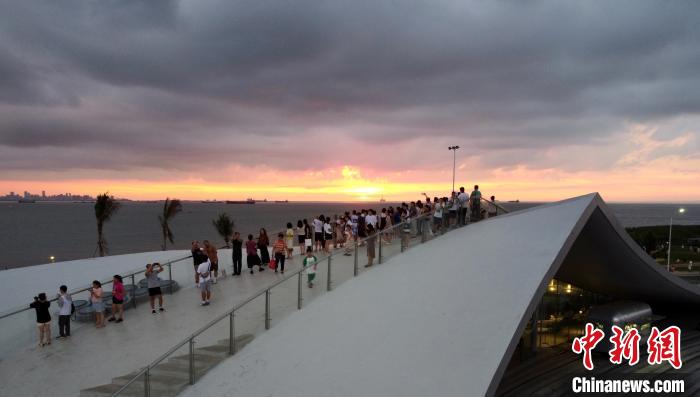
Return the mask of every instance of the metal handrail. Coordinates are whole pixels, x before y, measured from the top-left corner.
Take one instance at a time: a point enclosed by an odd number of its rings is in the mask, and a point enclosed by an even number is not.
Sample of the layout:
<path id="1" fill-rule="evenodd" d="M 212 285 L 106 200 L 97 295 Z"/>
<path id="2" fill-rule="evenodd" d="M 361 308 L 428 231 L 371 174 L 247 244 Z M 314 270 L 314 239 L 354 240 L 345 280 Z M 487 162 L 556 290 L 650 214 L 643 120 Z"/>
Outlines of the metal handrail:
<path id="1" fill-rule="evenodd" d="M 194 339 L 221 321 L 230 316 L 234 315 L 236 311 L 241 309 L 249 303 L 271 290 L 282 283 L 294 277 L 298 277 L 307 268 L 301 267 L 301 268 L 266 286 L 236 305 L 231 309 L 216 317 L 208 323 L 191 334 L 138 372 L 126 383 L 111 396 L 117 396 L 135 382 L 142 376 L 165 360 L 179 349 L 188 344 L 194 343 Z M 373 234 L 363 238 L 356 239 L 354 243 L 356 249 L 358 244 L 372 238 L 379 238 L 381 243 L 381 235 L 398 228 L 403 227 L 405 222 L 401 222 L 381 230 L 376 230 Z M 319 263 L 341 253 L 339 250 L 321 257 Z M 430 213 L 422 214 L 411 219 L 416 220 L 432 217 L 432 212 Z"/>
<path id="2" fill-rule="evenodd" d="M 479 198 L 486 203 L 490 205 L 493 205 L 498 209 L 506 213 L 510 213 L 511 212 L 499 204 L 494 201 L 493 202 L 483 197 Z"/>
<path id="3" fill-rule="evenodd" d="M 28 306 L 25 307 L 13 309 L 0 315 L 0 320 L 25 311 L 34 310 Z M 124 278 L 131 277 L 143 273 L 145 273 L 146 269 L 141 269 L 137 270 L 134 270 L 121 276 Z M 162 264 L 164 266 L 170 266 L 174 263 L 191 258 L 192 256 L 191 255 L 184 257 L 170 260 Z M 91 286 L 69 291 L 68 293 L 72 295 L 87 291 L 91 289 Z M 106 285 L 113 282 L 113 278 L 108 279 L 100 283 Z M 52 302 L 59 300 L 55 297 L 47 301 Z"/>

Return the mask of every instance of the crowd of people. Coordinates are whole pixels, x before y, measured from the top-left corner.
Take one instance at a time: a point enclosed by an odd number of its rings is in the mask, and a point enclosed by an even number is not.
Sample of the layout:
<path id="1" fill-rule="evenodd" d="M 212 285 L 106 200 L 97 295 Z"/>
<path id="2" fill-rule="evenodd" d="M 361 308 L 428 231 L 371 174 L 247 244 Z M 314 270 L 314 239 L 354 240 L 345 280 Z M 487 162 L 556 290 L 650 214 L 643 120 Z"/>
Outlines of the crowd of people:
<path id="1" fill-rule="evenodd" d="M 245 242 L 239 232 L 235 232 L 231 239 L 233 276 L 242 276 L 243 254 L 245 249 L 247 267 L 250 274 L 267 270 L 284 273 L 286 261 L 293 259 L 295 247 L 299 252 L 307 279 L 307 287 L 313 288 L 318 262 L 315 253 L 330 254 L 333 249 L 344 249 L 344 255 L 351 256 L 355 246 L 366 247 L 367 267 L 373 266 L 376 255 L 377 238 L 388 244 L 397 237 L 406 248 L 412 236 L 443 233 L 449 229 L 466 225 L 471 222 L 498 215 L 498 206 L 493 195 L 489 200 L 484 200 L 476 184 L 468 195 L 463 186 L 448 197 L 429 197 L 425 194 L 425 199 L 383 208 L 378 212 L 373 209 L 354 210 L 330 216 L 322 215 L 315 216 L 310 222 L 306 219 L 297 220 L 295 228 L 292 222 L 287 222 L 285 231 L 277 233 L 276 240 L 272 243 L 265 228 L 260 229 L 257 237 L 249 233 Z M 200 292 L 202 307 L 210 304 L 212 284 L 216 284 L 219 276 L 219 260 L 217 247 L 205 239 L 202 244 L 194 240 L 191 245 L 195 284 Z M 50 312 L 50 302 L 44 292 L 36 296 L 30 306 L 35 309 L 39 334 L 39 346 L 51 345 Z M 158 300 L 158 312 L 165 312 L 158 274 L 164 270 L 160 263 L 148 263 L 145 273 L 151 310 L 156 315 L 155 301 Z M 70 319 L 75 309 L 66 285 L 59 287 L 57 298 L 59 309 L 59 338 L 70 337 Z M 106 321 L 120 323 L 124 321 L 124 308 L 125 291 L 121 275 L 115 275 L 112 282 L 111 307 L 111 317 Z M 105 327 L 103 292 L 101 283 L 95 279 L 89 291 L 91 304 L 95 314 L 95 327 L 100 328 Z M 486 207 L 482 207 L 482 201 L 486 202 Z"/>

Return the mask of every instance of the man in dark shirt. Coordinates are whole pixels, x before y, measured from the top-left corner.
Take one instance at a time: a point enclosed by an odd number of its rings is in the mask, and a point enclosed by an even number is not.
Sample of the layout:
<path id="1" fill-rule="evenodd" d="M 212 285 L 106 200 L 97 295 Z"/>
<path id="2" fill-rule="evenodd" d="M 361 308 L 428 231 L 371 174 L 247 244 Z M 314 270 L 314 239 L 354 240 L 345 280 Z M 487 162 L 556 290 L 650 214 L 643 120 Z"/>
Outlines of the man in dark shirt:
<path id="1" fill-rule="evenodd" d="M 199 275 L 197 271 L 199 265 L 204 262 L 208 259 L 206 255 L 200 247 L 199 242 L 195 240 L 196 241 L 192 241 L 192 248 L 191 250 L 193 261 L 195 277 L 195 281 L 197 286 L 199 285 Z"/>
<path id="2" fill-rule="evenodd" d="M 240 237 L 240 232 L 235 232 L 232 241 L 232 255 L 233 271 L 233 275 L 241 275 L 242 263 L 242 246 L 243 242 Z"/>

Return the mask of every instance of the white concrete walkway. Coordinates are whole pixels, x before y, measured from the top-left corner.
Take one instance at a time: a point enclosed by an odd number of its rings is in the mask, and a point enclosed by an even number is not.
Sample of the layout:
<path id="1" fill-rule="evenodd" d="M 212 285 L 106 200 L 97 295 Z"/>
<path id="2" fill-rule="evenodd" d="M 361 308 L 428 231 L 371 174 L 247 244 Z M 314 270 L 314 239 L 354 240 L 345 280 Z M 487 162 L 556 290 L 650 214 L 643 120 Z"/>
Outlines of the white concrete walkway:
<path id="1" fill-rule="evenodd" d="M 283 277 L 268 269 L 261 273 L 249 274 L 244 262 L 243 277 L 232 277 L 230 251 L 223 251 L 220 255 L 221 265 L 229 275 L 214 285 L 211 306 L 200 307 L 199 291 L 194 288 L 194 280 L 172 295 L 165 294 L 166 313 L 152 314 L 147 302 L 139 302 L 138 308 L 125 311 L 125 321 L 119 324 L 109 323 L 102 329 L 97 329 L 91 324 L 72 322 L 72 336 L 68 339 L 53 340 L 52 345 L 41 348 L 35 345 L 26 347 L 16 346 L 13 352 L 3 355 L 0 365 L 0 396 L 63 396 L 78 395 L 82 389 L 110 383 L 112 378 L 126 375 L 148 364 L 220 314 Z M 293 277 L 272 290 L 271 301 L 271 318 L 273 327 L 283 318 L 297 310 L 297 278 Z M 264 294 L 236 314 L 236 334 L 260 334 L 264 329 Z M 337 285 L 353 277 L 353 256 L 345 256 L 341 254 L 332 258 L 332 282 Z M 326 292 L 327 261 L 321 261 L 315 287 L 310 290 L 306 285 L 306 275 L 303 280 L 303 297 L 305 302 Z M 203 346 L 228 337 L 228 322 L 224 321 L 202 335 L 197 341 L 198 345 Z M 287 275 L 300 266 L 302 257 L 295 253 L 294 259 L 286 263 Z M 366 256 L 365 247 L 360 247 L 358 257 L 360 273 L 365 270 Z M 400 249 L 396 238 L 391 246 L 383 247 L 387 257 L 398 253 Z M 191 260 L 179 263 L 184 268 L 172 272 L 192 271 Z M 183 354 L 188 350 L 184 347 L 176 354 Z M 52 325 L 55 338 L 56 324 Z M 317 253 L 319 259 L 325 255 Z"/>

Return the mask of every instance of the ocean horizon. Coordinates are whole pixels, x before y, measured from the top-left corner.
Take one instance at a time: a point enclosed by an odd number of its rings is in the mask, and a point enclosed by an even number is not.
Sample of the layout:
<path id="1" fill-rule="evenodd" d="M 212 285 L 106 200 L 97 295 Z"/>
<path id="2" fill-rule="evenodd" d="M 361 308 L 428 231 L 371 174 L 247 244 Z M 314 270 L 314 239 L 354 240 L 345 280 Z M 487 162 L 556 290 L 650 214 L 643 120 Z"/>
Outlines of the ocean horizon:
<path id="1" fill-rule="evenodd" d="M 38 202 L 31 204 L 22 204 L 14 202 L 0 202 L 0 249 L 3 254 L 0 258 L 0 269 L 6 269 L 50 263 L 53 255 L 55 262 L 96 257 L 96 225 L 92 203 L 54 202 Z M 244 237 L 251 233 L 257 236 L 260 227 L 265 227 L 269 233 L 281 232 L 289 221 L 295 226 L 298 219 L 310 219 L 316 214 L 333 215 L 354 209 L 371 208 L 379 210 L 384 207 L 399 204 L 395 202 L 273 202 L 259 202 L 254 205 L 238 204 L 227 204 L 223 201 L 211 202 L 183 201 L 183 210 L 170 222 L 176 243 L 168 245 L 168 249 L 188 249 L 192 240 L 208 239 L 218 245 L 223 245 L 223 240 L 215 231 L 211 221 L 224 211 L 231 216 L 235 223 L 235 227 Z M 162 237 L 157 217 L 162 210 L 162 201 L 124 201 L 120 210 L 105 226 L 105 235 L 108 243 L 109 255 L 161 250 Z M 610 208 L 624 227 L 667 225 L 672 215 L 676 224 L 700 224 L 700 204 L 609 203 Z M 515 211 L 543 204 L 532 202 L 502 202 L 503 207 Z M 687 211 L 680 217 L 673 216 L 682 205 Z"/>

